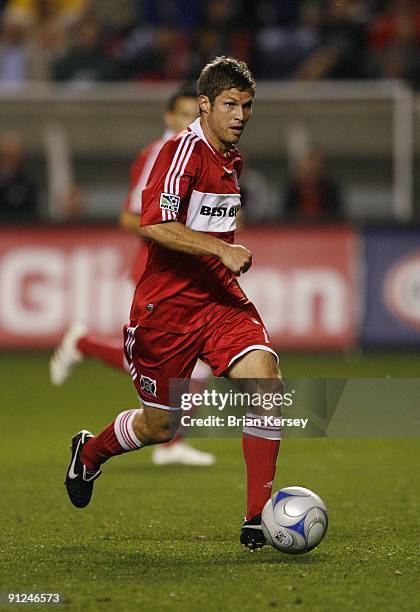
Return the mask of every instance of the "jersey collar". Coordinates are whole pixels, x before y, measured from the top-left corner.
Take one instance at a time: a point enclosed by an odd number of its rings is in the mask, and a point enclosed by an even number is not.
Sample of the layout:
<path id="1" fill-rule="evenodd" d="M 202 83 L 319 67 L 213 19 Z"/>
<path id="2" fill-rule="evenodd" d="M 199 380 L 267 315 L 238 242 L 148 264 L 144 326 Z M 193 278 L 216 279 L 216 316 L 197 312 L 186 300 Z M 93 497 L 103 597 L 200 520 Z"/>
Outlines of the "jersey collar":
<path id="1" fill-rule="evenodd" d="M 189 129 L 202 139 L 210 149 L 215 156 L 220 160 L 222 164 L 227 165 L 232 163 L 241 157 L 236 147 L 233 144 L 227 153 L 227 155 L 223 155 L 212 146 L 208 141 L 205 136 L 201 125 L 200 118 L 197 118 L 193 123 L 189 125 Z"/>
<path id="2" fill-rule="evenodd" d="M 208 141 L 205 136 L 201 125 L 200 118 L 198 117 L 194 122 L 189 125 L 189 129 L 192 131 L 202 139 L 207 145 L 211 150 L 213 152 L 215 152 L 214 148 L 212 147 Z"/>

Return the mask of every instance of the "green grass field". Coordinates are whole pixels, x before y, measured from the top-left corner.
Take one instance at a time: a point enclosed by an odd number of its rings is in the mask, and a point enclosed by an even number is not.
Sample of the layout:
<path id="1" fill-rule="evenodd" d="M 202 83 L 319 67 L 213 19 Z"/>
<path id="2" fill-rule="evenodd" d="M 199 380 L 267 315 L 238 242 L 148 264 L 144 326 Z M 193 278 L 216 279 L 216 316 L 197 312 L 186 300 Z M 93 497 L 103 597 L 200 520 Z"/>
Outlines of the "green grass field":
<path id="1" fill-rule="evenodd" d="M 290 609 L 314 611 L 419 610 L 418 574 L 420 561 L 419 540 L 419 476 L 420 448 L 418 439 L 288 439 L 282 443 L 275 488 L 298 483 L 313 489 L 323 497 L 329 509 L 330 527 L 324 542 L 311 554 L 291 557 L 267 547 L 253 554 L 240 548 L 238 541 L 245 496 L 244 473 L 239 439 L 195 439 L 196 446 L 216 453 L 218 462 L 213 468 L 155 467 L 150 462 L 150 448 L 120 457 L 106 464 L 89 507 L 81 511 L 69 505 L 63 483 L 68 462 L 70 436 L 83 426 L 96 431 L 122 410 L 137 405 L 131 382 L 124 376 L 93 363 L 84 364 L 62 388 L 51 388 L 47 376 L 48 359 L 45 354 L 0 354 L 1 409 L 0 592 L 59 592 L 67 610 L 157 611 L 282 610 Z M 420 376 L 420 357 L 413 354 L 372 354 L 365 356 L 332 356 L 285 355 L 281 364 L 286 377 L 313 376 Z"/>

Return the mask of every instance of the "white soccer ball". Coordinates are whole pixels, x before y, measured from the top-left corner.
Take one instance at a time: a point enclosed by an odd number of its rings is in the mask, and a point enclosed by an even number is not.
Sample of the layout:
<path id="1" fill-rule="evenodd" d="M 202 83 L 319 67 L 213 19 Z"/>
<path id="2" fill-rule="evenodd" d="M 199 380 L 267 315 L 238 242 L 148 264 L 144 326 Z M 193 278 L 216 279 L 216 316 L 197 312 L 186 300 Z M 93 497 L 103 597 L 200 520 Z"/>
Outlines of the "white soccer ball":
<path id="1" fill-rule="evenodd" d="M 275 493 L 266 503 L 262 512 L 262 528 L 267 542 L 275 548 L 287 553 L 294 554 L 304 553 L 314 549 L 322 541 L 328 526 L 328 516 L 326 506 L 320 497 L 310 490 L 299 486 L 290 486 L 282 489 Z"/>

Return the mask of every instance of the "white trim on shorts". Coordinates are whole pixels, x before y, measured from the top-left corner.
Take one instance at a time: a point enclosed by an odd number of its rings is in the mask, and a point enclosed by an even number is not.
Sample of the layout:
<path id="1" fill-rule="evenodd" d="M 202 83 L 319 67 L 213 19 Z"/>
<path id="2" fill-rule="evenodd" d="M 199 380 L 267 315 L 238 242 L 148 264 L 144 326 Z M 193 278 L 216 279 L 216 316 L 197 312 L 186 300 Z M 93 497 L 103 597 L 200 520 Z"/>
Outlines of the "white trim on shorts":
<path id="1" fill-rule="evenodd" d="M 142 403 L 146 406 L 148 406 L 161 409 L 170 411 L 174 411 L 181 410 L 181 408 L 179 407 L 173 407 L 160 404 L 146 401 L 139 395 L 139 399 L 141 403 Z"/>
<path id="2" fill-rule="evenodd" d="M 264 350 L 268 352 L 270 352 L 276 357 L 277 363 L 278 365 L 279 361 L 279 358 L 276 352 L 271 348 L 265 345 L 251 345 L 244 349 L 239 353 L 232 358 L 229 362 L 227 368 L 229 368 L 236 360 L 252 350 Z"/>

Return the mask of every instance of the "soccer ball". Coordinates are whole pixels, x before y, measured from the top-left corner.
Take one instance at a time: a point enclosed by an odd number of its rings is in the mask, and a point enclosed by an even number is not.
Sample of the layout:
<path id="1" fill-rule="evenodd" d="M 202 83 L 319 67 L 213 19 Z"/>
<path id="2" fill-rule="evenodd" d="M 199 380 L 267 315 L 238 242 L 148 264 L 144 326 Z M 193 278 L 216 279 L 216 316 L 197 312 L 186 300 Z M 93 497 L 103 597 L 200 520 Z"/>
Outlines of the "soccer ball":
<path id="1" fill-rule="evenodd" d="M 328 524 L 327 508 L 321 498 L 310 490 L 299 486 L 292 486 L 281 489 L 268 500 L 263 509 L 261 521 L 263 532 L 268 543 L 277 549 L 290 554 L 298 554 L 307 552 L 315 548 L 322 540 L 326 532 Z"/>

